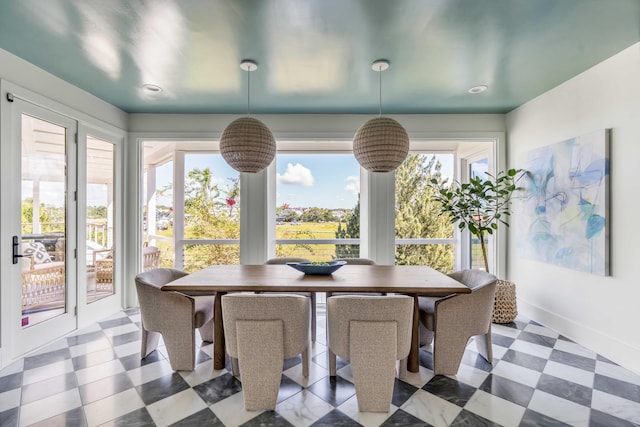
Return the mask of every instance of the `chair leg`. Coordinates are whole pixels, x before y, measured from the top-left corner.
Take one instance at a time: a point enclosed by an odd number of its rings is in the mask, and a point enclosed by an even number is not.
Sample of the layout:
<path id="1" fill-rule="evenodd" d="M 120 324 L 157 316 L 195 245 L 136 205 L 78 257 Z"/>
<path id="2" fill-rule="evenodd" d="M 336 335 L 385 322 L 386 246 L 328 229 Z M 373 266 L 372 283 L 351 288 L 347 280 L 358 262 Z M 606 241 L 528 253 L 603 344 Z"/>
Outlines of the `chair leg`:
<path id="1" fill-rule="evenodd" d="M 308 378 L 309 376 L 310 354 L 310 350 L 311 346 L 309 344 L 305 350 L 304 349 L 301 356 L 302 358 L 302 369 L 303 377 Z"/>
<path id="2" fill-rule="evenodd" d="M 492 353 L 492 349 L 491 330 L 487 334 L 479 335 L 475 337 L 476 344 L 478 352 L 491 364 L 493 360 Z"/>
<path id="3" fill-rule="evenodd" d="M 437 332 L 434 337 L 433 349 L 434 365 L 434 375 L 456 375 L 470 336 L 460 336 L 455 333 L 445 334 Z"/>
<path id="4" fill-rule="evenodd" d="M 328 358 L 329 370 L 330 376 L 336 376 L 337 364 L 336 355 L 329 349 L 327 353 L 328 354 Z"/>
<path id="5" fill-rule="evenodd" d="M 158 332 L 148 331 L 144 328 L 144 325 L 142 325 L 141 350 L 141 360 L 147 356 L 152 352 L 157 349 L 158 344 L 160 335 Z"/>
<path id="6" fill-rule="evenodd" d="M 401 379 L 405 379 L 407 374 L 407 372 L 408 358 L 404 358 L 399 361 L 398 374 L 398 378 Z"/>
<path id="7" fill-rule="evenodd" d="M 349 327 L 349 352 L 355 385 L 359 411 L 364 412 L 389 412 L 395 379 L 395 369 L 397 350 L 397 326 L 395 322 L 379 322 L 351 321 Z"/>
<path id="8" fill-rule="evenodd" d="M 182 334 L 163 334 L 163 338 L 169 357 L 169 359 L 172 369 L 176 371 L 183 370 L 190 371 L 194 369 L 195 363 L 195 329 L 191 329 L 191 333 Z"/>
<path id="9" fill-rule="evenodd" d="M 282 320 L 237 320 L 236 325 L 239 366 L 243 392 L 245 410 L 274 410 L 276 405 L 277 397 L 281 380 L 284 355 L 284 328 Z"/>
<path id="10" fill-rule="evenodd" d="M 231 357 L 232 375 L 236 377 L 239 377 L 240 373 L 239 368 L 239 363 L 237 358 L 235 358 Z"/>
<path id="11" fill-rule="evenodd" d="M 209 321 L 205 323 L 202 327 L 198 328 L 200 333 L 200 335 L 203 341 L 208 342 L 213 342 L 214 332 L 214 323 L 213 316 Z"/>

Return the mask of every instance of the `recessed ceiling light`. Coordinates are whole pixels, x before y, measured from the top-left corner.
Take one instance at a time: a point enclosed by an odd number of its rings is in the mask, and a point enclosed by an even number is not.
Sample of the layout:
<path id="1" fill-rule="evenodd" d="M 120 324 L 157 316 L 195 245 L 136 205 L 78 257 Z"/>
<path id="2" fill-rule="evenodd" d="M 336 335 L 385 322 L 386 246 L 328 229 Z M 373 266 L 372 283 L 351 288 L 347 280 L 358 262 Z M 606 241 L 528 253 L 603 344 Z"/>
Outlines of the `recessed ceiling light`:
<path id="1" fill-rule="evenodd" d="M 156 94 L 160 93 L 163 91 L 162 87 L 159 86 L 154 84 L 145 84 L 142 86 L 145 91 Z"/>
<path id="2" fill-rule="evenodd" d="M 488 86 L 484 85 L 479 85 L 477 86 L 471 87 L 468 91 L 469 93 L 474 94 L 482 93 L 488 89 Z"/>

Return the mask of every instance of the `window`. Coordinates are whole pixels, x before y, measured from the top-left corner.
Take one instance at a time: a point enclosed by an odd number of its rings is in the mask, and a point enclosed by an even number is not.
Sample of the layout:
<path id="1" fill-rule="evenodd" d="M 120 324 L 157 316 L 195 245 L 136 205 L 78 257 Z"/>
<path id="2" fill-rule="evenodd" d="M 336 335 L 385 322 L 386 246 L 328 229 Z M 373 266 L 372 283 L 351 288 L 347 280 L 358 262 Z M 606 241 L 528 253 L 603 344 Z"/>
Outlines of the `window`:
<path id="1" fill-rule="evenodd" d="M 239 173 L 228 166 L 220 154 L 210 151 L 194 151 L 199 147 L 212 146 L 213 142 L 182 142 L 151 141 L 145 142 L 146 194 L 145 243 L 158 246 L 161 252 L 160 266 L 177 268 L 191 272 L 214 264 L 238 264 L 240 257 L 239 243 L 240 231 L 240 200 Z"/>
<path id="2" fill-rule="evenodd" d="M 395 222 L 396 247 L 395 252 L 395 264 L 400 265 L 427 265 L 445 273 L 453 271 L 455 263 L 454 238 L 454 228 L 447 217 L 440 215 L 441 211 L 439 205 L 430 201 L 434 190 L 428 184 L 431 179 L 436 179 L 440 182 L 451 182 L 453 176 L 454 154 L 417 153 L 413 151 L 396 171 L 395 196 L 396 209 Z"/>
<path id="3" fill-rule="evenodd" d="M 278 154 L 276 158 L 277 173 L 276 182 L 276 257 L 301 257 L 316 261 L 326 261 L 334 258 L 359 257 L 359 220 L 360 168 L 352 153 L 296 153 Z"/>

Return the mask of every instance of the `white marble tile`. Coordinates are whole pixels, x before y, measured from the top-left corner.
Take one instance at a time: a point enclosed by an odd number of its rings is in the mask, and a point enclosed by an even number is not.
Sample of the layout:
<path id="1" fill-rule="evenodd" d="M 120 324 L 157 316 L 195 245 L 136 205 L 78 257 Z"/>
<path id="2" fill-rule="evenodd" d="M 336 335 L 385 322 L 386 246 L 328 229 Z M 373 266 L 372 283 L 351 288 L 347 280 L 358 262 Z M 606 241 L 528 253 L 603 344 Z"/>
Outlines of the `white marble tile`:
<path id="1" fill-rule="evenodd" d="M 493 353 L 493 358 L 502 359 L 506 353 L 509 349 L 495 344 L 492 345 Z"/>
<path id="2" fill-rule="evenodd" d="M 391 404 L 389 412 L 382 413 L 370 412 L 359 412 L 357 398 L 355 395 L 336 408 L 360 424 L 366 427 L 375 427 L 379 426 L 399 408 Z"/>
<path id="3" fill-rule="evenodd" d="M 83 335 L 89 333 L 101 331 L 102 329 L 99 324 L 95 323 L 92 324 L 80 330 L 75 331 L 69 334 L 68 336 L 72 336 Z"/>
<path id="4" fill-rule="evenodd" d="M 486 380 L 490 373 L 473 367 L 462 363 L 459 368 L 455 376 L 449 376 L 449 377 L 470 385 L 474 387 L 479 388 L 482 383 Z"/>
<path id="5" fill-rule="evenodd" d="M 129 317 L 132 322 L 137 323 L 141 322 L 141 314 L 133 314 L 135 315 L 130 315 Z"/>
<path id="6" fill-rule="evenodd" d="M 517 329 L 498 324 L 492 324 L 491 327 L 492 332 L 495 333 L 511 338 L 517 338 L 517 336 L 522 332 L 518 329 Z"/>
<path id="7" fill-rule="evenodd" d="M 542 358 L 548 359 L 552 352 L 552 348 L 547 347 L 532 343 L 518 340 L 511 345 L 510 349 L 533 355 Z"/>
<path id="8" fill-rule="evenodd" d="M 535 388 L 541 375 L 541 373 L 537 371 L 515 364 L 505 361 L 499 361 L 492 371 L 492 374 L 500 376 Z"/>
<path id="9" fill-rule="evenodd" d="M 535 390 L 530 402 L 528 408 L 556 419 L 570 425 L 578 427 L 587 427 L 589 423 L 590 409 L 586 407 L 539 390 Z"/>
<path id="10" fill-rule="evenodd" d="M 595 409 L 608 414 L 630 421 L 637 424 L 640 424 L 640 403 L 631 401 L 617 396 L 608 394 L 598 390 L 593 390 L 591 407 Z"/>
<path id="11" fill-rule="evenodd" d="M 548 361 L 543 371 L 546 374 L 579 384 L 591 388 L 593 387 L 595 374 L 591 372 L 587 371 L 567 365 L 558 363 L 553 361 Z"/>
<path id="12" fill-rule="evenodd" d="M 88 427 L 94 427 L 124 415 L 145 406 L 142 400 L 134 388 L 99 400 L 88 404 L 84 406 Z"/>
<path id="13" fill-rule="evenodd" d="M 351 364 L 349 364 L 337 370 L 336 373 L 337 375 L 354 384 L 355 384 L 355 381 L 353 377 L 353 373 L 352 371 Z"/>
<path id="14" fill-rule="evenodd" d="M 50 352 L 67 348 L 68 346 L 66 339 L 62 338 L 55 341 L 51 343 L 28 354 L 27 357 L 37 355 L 44 354 Z"/>
<path id="15" fill-rule="evenodd" d="M 24 359 L 21 358 L 1 370 L 0 371 L 0 378 L 17 373 L 22 372 L 24 369 Z"/>
<path id="16" fill-rule="evenodd" d="M 102 330 L 107 337 L 112 337 L 128 333 L 135 332 L 139 330 L 137 326 L 131 322 L 127 324 L 121 325 L 111 328 L 106 329 Z"/>
<path id="17" fill-rule="evenodd" d="M 147 406 L 149 412 L 157 427 L 161 427 L 168 426 L 201 410 L 207 408 L 207 405 L 193 389 L 188 389 L 173 395 Z"/>
<path id="18" fill-rule="evenodd" d="M 477 390 L 464 407 L 467 410 L 501 425 L 508 426 L 518 426 L 524 414 L 526 408 L 501 398 L 492 395 L 481 390 Z"/>
<path id="19" fill-rule="evenodd" d="M 27 426 L 46 419 L 63 413 L 78 407 L 82 405 L 78 389 L 75 388 L 70 390 L 41 399 L 21 406 L 20 413 L 20 426 Z"/>
<path id="20" fill-rule="evenodd" d="M 11 390 L 0 393 L 0 413 L 6 410 L 20 406 L 21 400 L 21 388 L 18 388 Z"/>
<path id="21" fill-rule="evenodd" d="M 458 406 L 423 390 L 419 390 L 401 406 L 403 410 L 435 427 L 448 427 L 458 415 L 462 409 Z"/>
<path id="22" fill-rule="evenodd" d="M 53 363 L 43 366 L 25 371 L 23 374 L 23 385 L 31 384 L 68 373 L 73 372 L 74 368 L 71 359 L 67 359 L 62 361 Z"/>
<path id="23" fill-rule="evenodd" d="M 325 368 L 315 363 L 311 362 L 309 366 L 309 375 L 306 379 L 302 373 L 302 366 L 303 365 L 299 364 L 288 369 L 282 372 L 286 376 L 304 387 L 307 387 L 312 384 L 328 376 L 330 372 Z"/>
<path id="24" fill-rule="evenodd" d="M 113 349 L 119 358 L 140 352 L 140 347 L 141 345 L 139 341 L 135 341 L 115 347 Z"/>
<path id="25" fill-rule="evenodd" d="M 422 366 L 419 366 L 419 371 L 414 373 L 414 372 L 407 371 L 406 377 L 403 381 L 412 385 L 418 388 L 421 388 L 434 377 L 434 372 Z"/>
<path id="26" fill-rule="evenodd" d="M 524 329 L 524 331 L 525 331 L 553 338 L 558 338 L 559 334 L 556 332 L 543 326 L 540 326 L 532 324 L 528 324 Z"/>
<path id="27" fill-rule="evenodd" d="M 555 345 L 554 349 L 578 355 L 587 358 L 596 359 L 597 355 L 596 353 L 578 344 L 562 340 L 558 340 Z"/>
<path id="28" fill-rule="evenodd" d="M 213 365 L 213 360 L 209 360 L 197 365 L 196 366 L 193 371 L 178 371 L 178 372 L 188 384 L 192 387 L 210 380 L 224 374 L 228 372 L 226 369 L 214 370 Z"/>
<path id="29" fill-rule="evenodd" d="M 640 385 L 640 375 L 638 375 L 621 366 L 601 361 L 596 361 L 595 372 L 601 375 L 603 375 L 633 384 Z"/>
<path id="30" fill-rule="evenodd" d="M 127 371 L 127 374 L 134 386 L 144 384 L 164 376 L 170 375 L 174 372 L 171 368 L 170 364 L 167 361 L 161 360 L 160 361 Z"/>
<path id="31" fill-rule="evenodd" d="M 325 344 L 321 343 L 318 340 L 314 343 L 312 343 L 312 347 L 311 352 L 312 356 L 314 356 L 327 352 L 328 348 Z"/>
<path id="32" fill-rule="evenodd" d="M 89 367 L 88 368 L 76 371 L 76 375 L 79 386 L 118 374 L 125 371 L 119 359 L 113 359 L 103 363 Z"/>
<path id="33" fill-rule="evenodd" d="M 124 311 L 120 311 L 118 312 L 113 314 L 104 319 L 103 319 L 99 322 L 103 322 L 111 320 L 119 319 L 123 318 L 128 317 L 126 313 Z"/>
<path id="34" fill-rule="evenodd" d="M 277 412 L 284 418 L 295 426 L 309 426 L 332 410 L 333 408 L 330 404 L 326 402 L 307 390 L 302 391 L 279 403 L 276 408 Z"/>
<path id="35" fill-rule="evenodd" d="M 214 411 L 219 420 L 226 426 L 238 426 L 254 418 L 262 413 L 264 411 L 246 411 L 244 408 L 243 397 L 243 393 L 239 392 L 229 397 L 210 406 L 210 409 Z"/>
<path id="36" fill-rule="evenodd" d="M 105 337 L 100 339 L 77 345 L 69 348 L 72 357 L 76 357 L 78 356 L 87 354 L 102 350 L 112 348 L 110 341 Z M 138 341 L 138 348 L 140 345 Z"/>

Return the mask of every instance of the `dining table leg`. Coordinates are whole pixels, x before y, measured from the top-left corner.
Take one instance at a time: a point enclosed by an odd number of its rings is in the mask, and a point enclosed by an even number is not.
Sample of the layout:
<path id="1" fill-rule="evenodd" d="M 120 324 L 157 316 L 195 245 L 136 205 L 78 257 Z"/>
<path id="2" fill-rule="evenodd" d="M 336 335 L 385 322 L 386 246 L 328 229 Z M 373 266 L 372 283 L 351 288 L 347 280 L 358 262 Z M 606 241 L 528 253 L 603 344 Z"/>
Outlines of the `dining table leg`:
<path id="1" fill-rule="evenodd" d="M 226 358 L 225 343 L 223 319 L 221 306 L 222 296 L 226 292 L 216 292 L 214 300 L 214 337 L 213 354 L 214 370 L 220 370 L 224 368 L 226 364 Z"/>
<path id="2" fill-rule="evenodd" d="M 411 372 L 419 372 L 419 309 L 418 296 L 413 294 L 414 302 L 412 335 L 410 351 L 407 362 L 407 370 Z"/>

